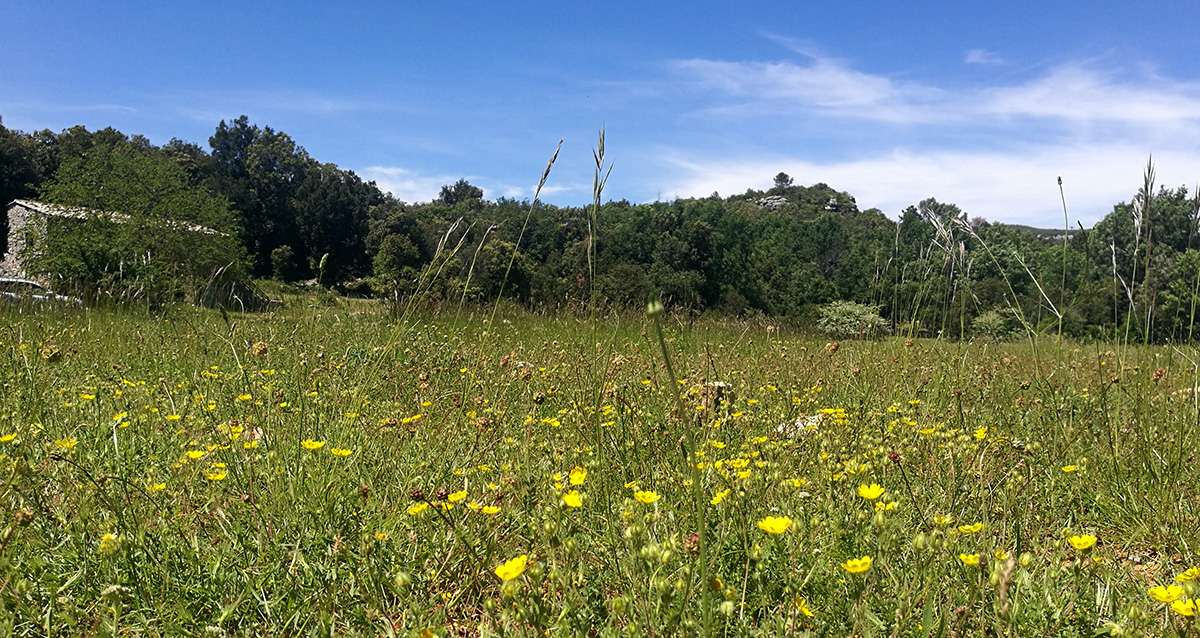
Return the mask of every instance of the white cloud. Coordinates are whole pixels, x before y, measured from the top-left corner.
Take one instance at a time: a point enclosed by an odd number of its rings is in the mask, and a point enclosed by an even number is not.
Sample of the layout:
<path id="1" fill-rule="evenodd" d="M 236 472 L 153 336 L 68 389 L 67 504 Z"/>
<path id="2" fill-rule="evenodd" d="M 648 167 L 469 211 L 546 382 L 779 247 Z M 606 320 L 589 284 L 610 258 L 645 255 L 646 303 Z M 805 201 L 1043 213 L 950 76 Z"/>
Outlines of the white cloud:
<path id="1" fill-rule="evenodd" d="M 390 193 L 399 200 L 407 202 L 418 202 L 429 201 L 437 197 L 442 186 L 454 183 L 459 177 L 422 174 L 405 168 L 393 166 L 369 166 L 358 172 L 364 179 L 375 181 L 380 189 Z"/>
<path id="2" fill-rule="evenodd" d="M 702 114 L 736 116 L 787 113 L 857 119 L 896 124 L 931 124 L 1010 125 L 1013 118 L 1034 118 L 1074 124 L 1111 123 L 1140 126 L 1193 124 L 1200 120 L 1200 83 L 1176 80 L 1145 73 L 1130 77 L 1119 69 L 1104 70 L 1086 64 L 1064 64 L 1021 82 L 997 86 L 942 87 L 926 83 L 896 80 L 884 75 L 860 71 L 835 58 L 809 55 L 806 63 L 787 61 L 731 61 L 700 59 L 676 60 L 669 65 L 678 82 L 704 90 Z"/>
<path id="3" fill-rule="evenodd" d="M 922 117 L 918 106 L 939 97 L 940 91 L 934 88 L 912 83 L 900 83 L 883 76 L 858 71 L 833 58 L 812 57 L 808 64 L 798 64 L 790 61 L 768 62 L 738 62 L 701 59 L 678 60 L 670 64 L 674 72 L 701 89 L 741 100 L 743 105 L 768 103 L 772 106 L 820 111 L 826 114 L 871 119 L 908 121 Z"/>
<path id="4" fill-rule="evenodd" d="M 995 52 L 984 49 L 969 49 L 964 56 L 964 63 L 968 64 L 985 65 L 996 65 L 1003 64 L 1004 60 Z"/>
<path id="5" fill-rule="evenodd" d="M 442 186 L 452 184 L 461 179 L 465 179 L 483 190 L 485 198 L 490 199 L 501 197 L 514 198 L 531 198 L 534 190 L 533 186 L 526 187 L 503 182 L 496 182 L 486 177 L 421 173 L 404 167 L 374 165 L 357 172 L 363 179 L 375 181 L 379 188 L 390 193 L 399 200 L 411 203 L 429 201 L 438 197 Z M 549 186 L 543 188 L 543 195 L 573 190 L 572 186 L 563 186 L 556 188 Z"/>
<path id="6" fill-rule="evenodd" d="M 678 177 L 664 191 L 671 197 L 706 196 L 716 190 L 725 195 L 740 193 L 749 187 L 768 188 L 772 176 L 782 170 L 802 184 L 821 182 L 854 195 L 860 208 L 876 207 L 895 218 L 905 207 L 930 196 L 956 203 L 971 216 L 1052 227 L 1063 223 L 1056 177 L 1062 175 L 1071 218 L 1089 224 L 1106 214 L 1114 203 L 1130 199 L 1139 186 L 1149 149 L 1137 144 L 1117 143 L 1105 145 L 1030 146 L 1005 150 L 972 151 L 899 149 L 862 159 L 827 162 L 784 156 L 699 161 L 683 159 L 683 154 L 675 154 L 667 161 Z M 1200 175 L 1200 156 L 1183 148 L 1154 153 L 1159 183 L 1169 185 L 1192 184 Z"/>

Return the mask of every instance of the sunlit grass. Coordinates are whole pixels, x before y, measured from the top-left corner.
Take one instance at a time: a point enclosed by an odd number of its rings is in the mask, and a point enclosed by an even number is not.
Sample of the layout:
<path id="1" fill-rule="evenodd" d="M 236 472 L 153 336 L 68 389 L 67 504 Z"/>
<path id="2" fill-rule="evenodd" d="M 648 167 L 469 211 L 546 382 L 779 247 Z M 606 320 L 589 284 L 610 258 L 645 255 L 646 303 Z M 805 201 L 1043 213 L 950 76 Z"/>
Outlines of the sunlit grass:
<path id="1" fill-rule="evenodd" d="M 1199 595 L 1196 401 L 1191 353 L 1162 346 L 1114 354 L 1094 344 L 962 344 L 900 339 L 831 344 L 749 323 L 702 321 L 686 331 L 667 320 L 661 347 L 652 320 L 612 316 L 601 323 L 527 315 L 407 320 L 399 326 L 372 304 L 338 304 L 226 319 L 212 312 L 181 308 L 162 318 L 106 311 L 0 316 L 0 500 L 6 513 L 0 542 L 0 620 L 16 633 L 420 634 L 540 633 L 553 627 L 567 634 L 752 634 L 1010 635 L 1179 634 L 1197 630 L 1190 601 Z M 672 358 L 675 380 L 665 371 L 663 350 Z"/>

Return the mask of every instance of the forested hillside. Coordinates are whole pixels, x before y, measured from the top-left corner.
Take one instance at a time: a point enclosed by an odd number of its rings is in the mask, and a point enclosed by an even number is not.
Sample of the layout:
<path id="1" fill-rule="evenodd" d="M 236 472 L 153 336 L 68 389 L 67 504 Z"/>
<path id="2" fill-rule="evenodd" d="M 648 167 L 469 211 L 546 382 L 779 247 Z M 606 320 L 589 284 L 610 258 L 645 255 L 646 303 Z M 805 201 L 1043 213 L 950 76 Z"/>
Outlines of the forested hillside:
<path id="1" fill-rule="evenodd" d="M 136 165 L 163 167 L 160 177 L 226 200 L 241 254 L 237 265 L 251 276 L 292 282 L 319 279 L 318 284 L 357 294 L 406 296 L 440 247 L 449 260 L 431 293 L 435 299 L 489 301 L 501 295 L 533 308 L 571 309 L 587 303 L 593 291 L 605 305 L 639 307 L 656 297 L 677 311 L 768 315 L 782 320 L 811 321 L 818 305 L 841 299 L 875 306 L 898 335 L 1001 336 L 1024 327 L 1079 336 L 1123 336 L 1139 340 L 1192 339 L 1200 268 L 1196 222 L 1200 201 L 1185 188 L 1158 187 L 1148 173 L 1145 187 L 1091 228 L 1051 231 L 988 222 L 932 197 L 908 207 L 896 222 L 875 209 L 860 210 L 852 195 L 821 183 L 803 187 L 781 172 L 770 190 L 654 203 L 604 202 L 596 212 L 594 283 L 587 252 L 589 207 L 560 207 L 512 199 L 485 200 L 480 189 L 464 181 L 446 185 L 437 200 L 421 203 L 401 202 L 349 171 L 316 159 L 286 133 L 255 125 L 243 117 L 219 124 L 205 147 L 176 139 L 157 147 L 144 137 L 110 129 L 21 132 L 0 127 L 0 201 L 43 197 L 67 204 L 93 204 L 109 169 L 96 158 L 137 157 Z"/>

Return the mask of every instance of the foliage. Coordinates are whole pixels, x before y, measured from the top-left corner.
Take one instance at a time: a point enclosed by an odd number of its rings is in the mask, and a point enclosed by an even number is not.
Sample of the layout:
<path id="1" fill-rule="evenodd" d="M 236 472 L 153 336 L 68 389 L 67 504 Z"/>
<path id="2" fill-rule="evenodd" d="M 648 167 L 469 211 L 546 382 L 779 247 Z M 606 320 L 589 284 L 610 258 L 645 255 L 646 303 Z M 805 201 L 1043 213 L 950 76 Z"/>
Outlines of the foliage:
<path id="1" fill-rule="evenodd" d="M 978 315 L 971 322 L 971 332 L 978 337 L 995 341 L 1002 341 L 1008 339 L 1012 334 L 1012 328 L 1010 320 L 1001 310 L 988 310 Z"/>
<path id="2" fill-rule="evenodd" d="M 822 306 L 819 310 L 818 328 L 825 333 L 838 338 L 851 338 L 866 339 L 875 338 L 886 334 L 888 323 L 880 316 L 878 307 L 846 301 L 837 301 Z"/>
<path id="3" fill-rule="evenodd" d="M 80 126 L 56 133 L 0 131 L 0 192 L 30 194 L 65 161 L 120 144 L 167 160 L 180 168 L 187 183 L 231 202 L 236 235 L 249 257 L 252 275 L 296 280 L 316 277 L 320 260 L 327 255 L 323 284 L 344 289 L 348 282 L 370 278 L 379 294 L 392 296 L 418 273 L 428 272 L 420 297 L 433 303 L 464 298 L 487 304 L 486 271 L 472 272 L 472 261 L 505 253 L 523 268 L 521 287 L 496 286 L 497 296 L 537 309 L 592 307 L 593 292 L 605 308 L 639 308 L 649 299 L 661 299 L 676 310 L 768 315 L 791 324 L 811 322 L 814 307 L 840 300 L 875 306 L 896 334 L 965 338 L 978 315 L 1004 307 L 1014 323 L 1035 332 L 1143 342 L 1198 339 L 1192 302 L 1200 291 L 1184 254 L 1200 249 L 1200 197 L 1186 189 L 1156 186 L 1151 179 L 1090 229 L 1040 229 L 969 218 L 968 211 L 931 197 L 907 207 L 895 221 L 874 209 L 860 210 L 852 195 L 825 184 L 799 185 L 785 173 L 776 174 L 767 191 L 750 189 L 743 194 L 636 204 L 625 201 L 599 202 L 596 207 L 540 205 L 504 198 L 488 201 L 480 188 L 463 179 L 446 185 L 432 202 L 401 202 L 351 172 L 316 160 L 284 132 L 257 125 L 245 117 L 219 123 L 206 148 L 176 139 L 158 148 L 144 138 L 109 129 L 90 131 Z M 391 267 L 394 255 L 378 256 L 386 238 L 395 235 L 390 249 L 406 248 L 402 265 Z M 432 264 L 438 245 L 467 246 L 442 263 Z M 599 226 L 599 242 L 589 244 L 591 226 Z M 769 208 L 758 203 L 767 194 L 773 197 Z"/>
<path id="4" fill-rule="evenodd" d="M 69 158 L 61 164 L 53 179 L 43 185 L 42 198 L 58 205 L 91 209 L 81 218 L 50 218 L 42 236 L 34 237 L 29 258 L 31 272 L 92 298 L 99 296 L 122 299 L 137 299 L 156 305 L 172 300 L 196 300 L 218 272 L 225 278 L 237 279 L 241 269 L 241 248 L 232 234 L 234 222 L 226 201 L 189 184 L 183 171 L 170 161 L 127 144 L 93 148 L 85 157 Z"/>

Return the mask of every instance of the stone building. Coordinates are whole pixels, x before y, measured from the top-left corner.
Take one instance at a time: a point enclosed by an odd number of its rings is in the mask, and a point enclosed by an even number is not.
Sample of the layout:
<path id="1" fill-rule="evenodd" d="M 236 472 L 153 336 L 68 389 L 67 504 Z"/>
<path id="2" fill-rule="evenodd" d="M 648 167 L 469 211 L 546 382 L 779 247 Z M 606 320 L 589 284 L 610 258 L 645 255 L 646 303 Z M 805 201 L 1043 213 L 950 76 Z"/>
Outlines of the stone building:
<path id="1" fill-rule="evenodd" d="M 124 214 L 81 207 L 64 206 L 31 200 L 19 199 L 8 204 L 6 212 L 7 222 L 7 236 L 0 239 L 0 251 L 4 255 L 0 261 L 0 276 L 38 279 L 28 268 L 29 260 L 37 255 L 39 238 L 44 238 L 53 224 L 66 223 L 77 223 L 83 220 L 99 218 L 116 223 L 122 223 L 129 220 L 129 216 Z M 212 229 L 194 224 L 168 223 L 168 227 L 207 234 L 221 234 Z"/>

